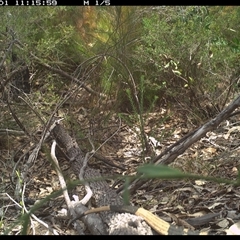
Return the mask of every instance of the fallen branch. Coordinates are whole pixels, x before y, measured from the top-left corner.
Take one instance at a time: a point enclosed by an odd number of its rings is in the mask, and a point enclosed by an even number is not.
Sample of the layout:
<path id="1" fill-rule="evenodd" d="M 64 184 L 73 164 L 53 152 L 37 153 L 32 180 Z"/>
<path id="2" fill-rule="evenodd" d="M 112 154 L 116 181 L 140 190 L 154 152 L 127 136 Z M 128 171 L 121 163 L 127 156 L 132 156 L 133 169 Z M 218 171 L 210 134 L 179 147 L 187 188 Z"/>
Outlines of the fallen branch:
<path id="1" fill-rule="evenodd" d="M 171 163 L 180 155 L 194 143 L 196 142 L 206 135 L 206 133 L 213 130 L 217 128 L 221 122 L 225 120 L 232 115 L 233 111 L 240 106 L 240 96 L 235 100 L 227 107 L 221 112 L 213 119 L 208 122 L 201 127 L 194 131 L 193 132 L 190 136 L 183 141 L 179 140 L 179 145 L 175 147 L 167 154 L 161 159 L 158 156 L 152 161 L 156 164 L 169 164 Z"/>
<path id="2" fill-rule="evenodd" d="M 106 225 L 108 234 L 123 235 L 125 234 L 140 235 L 152 234 L 151 228 L 147 224 L 142 218 L 129 213 L 102 212 L 100 215 L 103 221 Z M 70 160 L 71 167 L 76 176 L 78 176 L 83 166 L 84 162 L 84 158 L 83 153 L 77 144 L 76 140 L 72 139 L 63 127 L 59 124 L 57 124 L 52 131 L 54 137 L 59 145 L 65 150 L 69 160 Z M 105 180 L 100 180 L 98 181 L 89 181 L 89 185 L 93 193 L 93 197 L 97 206 L 114 205 L 123 205 L 123 199 L 117 194 L 115 190 L 110 188 L 108 184 Z M 99 171 L 91 168 L 87 165 L 84 171 L 84 180 L 97 178 L 100 179 L 101 177 Z"/>
<path id="3" fill-rule="evenodd" d="M 175 143 L 167 149 L 164 152 L 153 159 L 152 162 L 156 164 L 162 164 L 167 165 L 173 162 L 178 156 L 182 154 L 193 144 L 199 140 L 206 135 L 206 133 L 215 129 L 219 126 L 219 124 L 228 118 L 234 115 L 233 111 L 239 107 L 240 107 L 240 95 L 230 104 L 221 112 L 213 119 L 204 124 L 204 125 L 189 133 L 181 139 Z M 139 187 L 143 185 L 146 181 L 140 180 L 136 180 L 131 183 L 131 185 L 129 188 L 131 193 L 134 193 Z M 119 191 L 122 190 L 121 188 Z"/>

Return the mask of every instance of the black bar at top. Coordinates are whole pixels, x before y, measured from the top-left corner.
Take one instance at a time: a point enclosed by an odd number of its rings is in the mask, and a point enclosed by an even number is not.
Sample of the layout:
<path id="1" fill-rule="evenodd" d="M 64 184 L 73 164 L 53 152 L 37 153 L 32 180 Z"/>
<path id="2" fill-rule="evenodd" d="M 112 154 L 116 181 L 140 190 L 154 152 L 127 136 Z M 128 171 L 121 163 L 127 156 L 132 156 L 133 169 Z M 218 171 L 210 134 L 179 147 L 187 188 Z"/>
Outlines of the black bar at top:
<path id="1" fill-rule="evenodd" d="M 100 6 L 137 6 L 139 5 L 133 3 L 133 1 L 125 0 L 76 0 L 78 1 L 72 0 L 23 0 L 0 0 L 0 7 L 3 6 Z M 156 4 L 157 2 L 158 1 L 148 0 L 141 3 L 139 6 L 165 6 L 163 5 Z"/>

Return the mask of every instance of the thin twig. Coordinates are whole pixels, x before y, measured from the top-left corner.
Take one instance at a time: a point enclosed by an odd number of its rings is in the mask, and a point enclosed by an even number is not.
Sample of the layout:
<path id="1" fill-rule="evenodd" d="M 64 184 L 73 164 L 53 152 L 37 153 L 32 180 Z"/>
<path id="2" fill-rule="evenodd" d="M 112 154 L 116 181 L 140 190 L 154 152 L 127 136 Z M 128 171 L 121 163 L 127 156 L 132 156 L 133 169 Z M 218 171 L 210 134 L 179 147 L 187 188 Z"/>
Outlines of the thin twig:
<path id="1" fill-rule="evenodd" d="M 5 135 L 5 134 L 9 135 L 13 135 L 17 136 L 21 135 L 25 135 L 24 131 L 12 130 L 7 128 L 5 129 L 0 129 L 0 135 Z"/>
<path id="2" fill-rule="evenodd" d="M 40 59 L 32 53 L 31 52 L 31 56 L 38 61 L 41 65 L 50 70 L 61 75 L 66 78 L 78 84 L 81 84 L 82 89 L 83 88 L 90 93 L 98 96 L 106 98 L 106 95 L 101 93 L 99 93 L 95 91 L 86 85 L 83 81 L 76 78 L 61 70 L 53 67 L 45 63 Z"/>
<path id="3" fill-rule="evenodd" d="M 59 166 L 58 161 L 55 154 L 56 142 L 55 140 L 54 140 L 51 147 L 51 156 L 55 164 L 56 168 L 56 170 L 63 193 L 65 200 L 66 203 L 71 216 L 74 218 L 76 218 L 77 215 L 74 210 L 74 207 L 69 197 L 68 190 L 67 191 L 67 186 L 62 173 Z M 77 230 L 79 234 L 83 234 L 81 226 L 77 223 L 76 224 L 76 230 Z"/>
<path id="4" fill-rule="evenodd" d="M 24 202 L 24 194 L 22 194 L 22 201 L 23 205 L 21 205 L 17 202 L 7 193 L 4 194 L 21 209 L 24 209 L 27 214 L 30 212 L 26 209 Z M 32 217 L 38 222 L 44 226 L 50 231 L 53 233 L 54 233 L 54 231 L 51 227 L 47 226 L 49 225 L 47 224 L 38 218 L 33 214 L 30 214 L 31 218 Z M 25 192 L 25 186 L 27 185 L 24 185 L 23 188 L 23 192 Z M 32 221 L 31 224 L 32 226 Z"/>
<path id="5" fill-rule="evenodd" d="M 108 138 L 93 152 L 96 152 L 106 143 L 114 136 L 116 135 L 121 128 L 121 118 L 119 118 L 120 121 L 118 129 Z M 93 157 L 95 153 L 92 153 L 90 157 L 89 158 L 89 159 Z"/>
<path id="6" fill-rule="evenodd" d="M 85 185 L 86 194 L 85 197 L 79 202 L 82 203 L 84 205 L 88 204 L 87 203 L 91 198 L 93 194 L 93 193 L 89 185 L 90 184 L 86 182 L 84 185 Z M 79 179 L 83 181 L 84 179 L 83 177 L 85 169 L 86 169 L 87 163 L 89 158 L 88 157 L 90 153 L 87 153 L 85 156 L 83 163 L 83 165 L 80 171 L 79 175 Z"/>
<path id="7" fill-rule="evenodd" d="M 66 183 L 63 176 L 62 171 L 61 173 L 60 168 L 58 162 L 58 161 L 55 154 L 56 142 L 55 140 L 54 140 L 51 147 L 51 154 L 52 160 L 53 160 L 56 167 L 56 169 L 59 180 L 61 187 L 63 190 L 63 194 L 67 205 L 69 210 L 72 211 L 70 210 L 74 207 L 73 206 L 69 197 L 67 188 Z"/>

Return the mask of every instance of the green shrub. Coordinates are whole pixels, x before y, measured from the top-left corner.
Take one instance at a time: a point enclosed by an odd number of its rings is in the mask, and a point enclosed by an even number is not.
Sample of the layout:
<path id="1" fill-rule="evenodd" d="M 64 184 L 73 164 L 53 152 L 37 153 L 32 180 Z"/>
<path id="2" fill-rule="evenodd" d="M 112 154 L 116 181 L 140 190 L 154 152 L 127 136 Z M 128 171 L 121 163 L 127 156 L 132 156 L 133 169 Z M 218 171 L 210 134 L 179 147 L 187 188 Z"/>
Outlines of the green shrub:
<path id="1" fill-rule="evenodd" d="M 155 90 L 153 95 L 158 97 L 160 104 L 164 101 L 176 103 L 181 106 L 181 110 L 188 109 L 194 110 L 200 118 L 204 117 L 206 118 L 216 113 L 213 109 L 218 109 L 218 105 L 222 108 L 227 96 L 226 90 L 229 86 L 229 79 L 235 71 L 239 64 L 237 60 L 238 56 L 237 52 L 238 47 L 237 34 L 231 37 L 222 30 L 228 28 L 231 24 L 236 25 L 236 20 L 234 17 L 227 20 L 225 15 L 217 16 L 220 14 L 212 11 L 212 7 L 172 7 L 160 8 L 156 11 L 149 11 L 143 19 L 143 25 L 144 31 L 142 35 L 140 44 L 136 47 L 135 54 L 133 58 L 137 73 L 144 76 L 148 84 L 149 91 L 144 96 L 152 96 L 152 90 Z M 235 16 L 239 10 L 232 10 Z M 210 108 L 208 113 L 207 106 Z"/>

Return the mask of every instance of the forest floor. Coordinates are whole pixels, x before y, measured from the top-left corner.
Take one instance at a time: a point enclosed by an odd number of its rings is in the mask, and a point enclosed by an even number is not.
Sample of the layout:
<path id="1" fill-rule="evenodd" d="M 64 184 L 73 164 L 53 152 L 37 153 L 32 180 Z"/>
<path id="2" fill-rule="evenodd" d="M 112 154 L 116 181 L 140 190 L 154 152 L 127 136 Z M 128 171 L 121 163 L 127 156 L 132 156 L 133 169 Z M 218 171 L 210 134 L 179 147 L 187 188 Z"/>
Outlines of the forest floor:
<path id="1" fill-rule="evenodd" d="M 168 222 L 199 230 L 211 230 L 217 234 L 226 234 L 232 225 L 234 234 L 240 234 L 237 225 L 240 219 L 240 187 L 203 180 L 176 179 L 171 180 L 155 179 L 150 181 L 135 192 L 130 198 L 131 202 L 135 205 L 143 207 Z M 239 129 L 238 125 L 239 120 L 236 115 L 233 119 L 224 121 L 215 131 L 207 133 L 206 137 L 195 143 L 174 161 L 171 166 L 179 169 L 185 172 L 233 180 L 238 178 L 240 144 Z M 97 118 L 91 127 L 94 131 L 92 138 L 94 143 L 98 142 L 94 149 L 99 148 L 98 153 L 109 161 L 121 166 L 121 169 L 110 165 L 96 158 L 89 159 L 89 165 L 100 170 L 103 176 L 124 175 L 133 175 L 138 167 L 150 161 L 149 156 L 143 157 L 140 130 L 137 124 L 130 124 L 114 115 L 105 124 L 101 122 L 100 126 Z M 0 199 L 1 203 L 0 214 L 0 233 L 4 233 L 5 229 L 10 229 L 9 234 L 19 234 L 22 225 L 16 224 L 12 229 L 11 226 L 23 213 L 21 201 L 17 207 L 14 197 L 16 192 L 13 175 L 18 175 L 21 168 L 25 162 L 28 155 L 19 162 L 19 157 L 24 150 L 13 157 L 13 152 L 28 142 L 28 138 L 21 136 L 13 136 L 1 141 L 1 190 Z M 30 208 L 33 200 L 40 200 L 60 188 L 58 177 L 49 157 L 50 146 L 47 142 L 40 151 L 34 165 L 30 168 L 29 179 L 24 193 L 26 208 Z M 162 109 L 154 113 L 148 113 L 145 117 L 145 132 L 152 147 L 152 156 L 158 155 L 165 149 L 188 133 L 190 129 L 182 119 L 172 116 L 162 122 L 164 109 Z M 56 230 L 54 234 L 76 234 L 72 228 L 67 226 L 68 220 L 59 218 L 59 214 L 66 206 L 63 197 L 58 197 L 42 207 L 33 214 Z M 77 139 L 79 146 L 83 146 L 83 150 L 91 150 L 90 144 L 86 144 L 88 130 L 83 131 L 79 134 L 75 132 L 75 127 L 71 126 L 71 133 Z M 40 223 L 36 219 L 32 219 L 29 234 L 49 234 L 48 230 Z M 77 179 L 70 171 L 68 162 L 60 155 L 58 160 L 67 182 L 71 179 Z M 85 126 L 86 117 L 84 111 L 78 110 L 77 126 Z M 84 189 L 80 186 L 72 190 L 69 195 L 77 194 L 81 200 Z M 114 188 L 121 186 L 123 182 L 119 182 Z M 108 184 L 113 185 L 115 180 L 110 180 Z"/>

